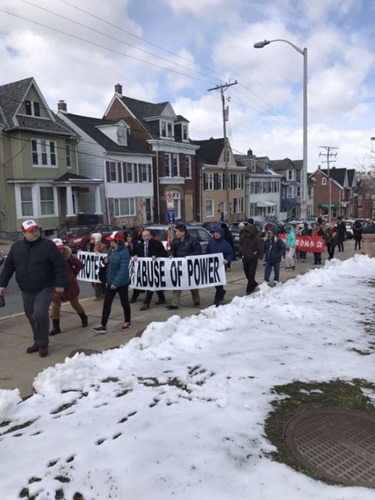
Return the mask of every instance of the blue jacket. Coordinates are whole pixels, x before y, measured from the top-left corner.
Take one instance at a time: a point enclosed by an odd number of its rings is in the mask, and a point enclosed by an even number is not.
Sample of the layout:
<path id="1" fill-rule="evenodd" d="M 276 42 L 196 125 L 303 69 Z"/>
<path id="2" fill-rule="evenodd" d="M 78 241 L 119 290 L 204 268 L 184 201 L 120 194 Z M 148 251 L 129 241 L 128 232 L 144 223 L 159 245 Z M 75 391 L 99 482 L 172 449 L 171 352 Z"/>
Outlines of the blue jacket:
<path id="1" fill-rule="evenodd" d="M 265 261 L 272 264 L 281 261 L 282 256 L 284 256 L 286 248 L 284 242 L 280 239 L 276 237 L 271 238 L 267 238 L 264 243 L 264 253 Z"/>
<path id="2" fill-rule="evenodd" d="M 107 285 L 113 285 L 119 287 L 128 285 L 130 280 L 129 275 L 129 264 L 130 260 L 129 253 L 128 249 L 122 245 L 119 245 L 116 251 L 109 251 L 108 255 L 109 261 L 107 265 L 106 280 Z"/>
<path id="3" fill-rule="evenodd" d="M 287 248 L 293 247 L 293 249 L 296 245 L 296 238 L 293 229 L 291 229 L 286 235 L 286 241 L 285 243 Z"/>
<path id="4" fill-rule="evenodd" d="M 206 254 L 218 253 L 222 253 L 225 259 L 229 263 L 233 260 L 234 254 L 233 249 L 229 243 L 224 238 L 224 230 L 220 226 L 213 231 L 220 233 L 221 237 L 219 239 L 213 238 L 208 242 L 206 249 Z"/>

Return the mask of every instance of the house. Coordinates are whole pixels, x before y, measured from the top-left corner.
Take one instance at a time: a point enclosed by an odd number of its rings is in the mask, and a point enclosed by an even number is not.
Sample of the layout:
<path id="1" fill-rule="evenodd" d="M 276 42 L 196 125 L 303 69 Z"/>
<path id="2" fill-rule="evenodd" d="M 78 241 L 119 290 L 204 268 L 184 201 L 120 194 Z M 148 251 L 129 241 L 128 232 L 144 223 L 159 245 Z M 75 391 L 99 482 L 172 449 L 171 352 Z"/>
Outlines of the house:
<path id="1" fill-rule="evenodd" d="M 153 192 L 152 152 L 131 133 L 129 125 L 124 119 L 109 120 L 84 116 L 68 113 L 66 103 L 60 100 L 58 116 L 80 137 L 77 150 L 80 172 L 84 175 L 102 179 L 100 192 L 93 193 L 89 190 L 81 195 L 81 206 L 86 213 L 90 213 L 94 209 L 95 203 L 99 203 L 106 208 L 106 218 L 109 223 L 122 227 L 136 227 L 152 221 L 152 208 L 154 203 Z M 95 196 L 100 196 L 98 201 Z"/>
<path id="2" fill-rule="evenodd" d="M 271 169 L 282 176 L 281 189 L 281 210 L 284 218 L 288 218 L 297 219 L 301 218 L 301 207 L 303 184 L 303 160 L 292 160 L 288 158 L 281 160 L 272 160 L 269 164 Z M 313 213 L 313 182 L 308 180 L 308 192 L 306 197 L 307 209 L 306 213 L 307 217 L 311 217 Z"/>
<path id="3" fill-rule="evenodd" d="M 245 197 L 245 211 L 248 217 L 264 221 L 267 220 L 275 220 L 279 218 L 280 212 L 281 175 L 274 172 L 269 165 L 270 162 L 268 157 L 257 157 L 253 154 L 252 150 L 248 150 L 247 155 L 235 155 L 237 165 L 246 166 Z"/>
<path id="4" fill-rule="evenodd" d="M 362 218 L 371 219 L 375 220 L 375 177 L 373 172 L 363 172 L 356 174 L 356 183 L 357 187 L 354 200 L 354 207 L 355 217 Z"/>
<path id="5" fill-rule="evenodd" d="M 115 93 L 104 115 L 107 120 L 118 120 L 123 119 L 129 127 L 129 133 L 153 153 L 152 162 L 153 168 L 154 192 L 153 221 L 163 223 L 177 221 L 191 221 L 198 220 L 200 216 L 199 195 L 199 179 L 196 175 L 195 153 L 197 148 L 189 139 L 189 121 L 181 115 L 176 115 L 170 102 L 152 103 L 131 98 L 123 95 L 121 84 L 116 84 Z M 172 210 L 168 204 L 168 199 L 172 199 Z"/>
<path id="6" fill-rule="evenodd" d="M 215 139 L 211 138 L 207 140 L 191 141 L 195 146 L 199 147 L 196 154 L 198 170 L 200 172 L 201 184 L 201 222 L 207 222 L 221 220 L 231 222 L 245 218 L 245 178 L 246 166 L 238 166 L 228 140 L 226 150 L 227 158 L 225 158 L 224 138 Z M 229 213 L 227 209 L 227 201 L 229 198 Z"/>
<path id="7" fill-rule="evenodd" d="M 76 154 L 77 137 L 73 130 L 66 126 L 49 108 L 34 78 L 26 79 L 0 86 L 0 163 L 1 169 L 0 190 L 0 236 L 15 239 L 20 236 L 20 227 L 23 221 L 31 218 L 37 220 L 46 236 L 54 234 L 59 225 L 65 222 L 66 218 L 77 212 L 79 190 L 90 186 L 97 188 L 101 181 L 81 176 L 78 170 Z M 95 208 L 100 214 L 100 205 Z"/>
<path id="8" fill-rule="evenodd" d="M 319 168 L 309 176 L 315 183 L 314 194 L 314 216 L 318 216 L 329 215 L 329 200 L 331 203 L 331 212 L 330 217 L 335 218 L 340 216 L 344 218 L 352 218 L 357 217 L 357 204 L 355 200 L 357 189 L 357 181 L 354 169 L 339 168 L 333 167 L 328 170 Z"/>

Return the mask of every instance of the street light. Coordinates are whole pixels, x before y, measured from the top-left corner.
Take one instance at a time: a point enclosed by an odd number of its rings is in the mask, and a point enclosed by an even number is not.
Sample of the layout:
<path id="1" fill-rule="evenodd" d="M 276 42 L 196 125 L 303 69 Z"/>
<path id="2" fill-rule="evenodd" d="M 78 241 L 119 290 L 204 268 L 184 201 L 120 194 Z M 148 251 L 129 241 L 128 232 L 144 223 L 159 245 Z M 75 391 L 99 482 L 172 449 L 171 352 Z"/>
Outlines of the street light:
<path id="1" fill-rule="evenodd" d="M 276 42 L 284 42 L 289 44 L 303 56 L 303 165 L 302 169 L 303 179 L 302 189 L 301 206 L 301 219 L 305 221 L 307 214 L 307 202 L 308 198 L 307 179 L 307 48 L 301 49 L 289 41 L 284 39 L 276 39 L 274 40 L 265 40 L 254 44 L 254 48 L 262 48 L 271 43 Z"/>

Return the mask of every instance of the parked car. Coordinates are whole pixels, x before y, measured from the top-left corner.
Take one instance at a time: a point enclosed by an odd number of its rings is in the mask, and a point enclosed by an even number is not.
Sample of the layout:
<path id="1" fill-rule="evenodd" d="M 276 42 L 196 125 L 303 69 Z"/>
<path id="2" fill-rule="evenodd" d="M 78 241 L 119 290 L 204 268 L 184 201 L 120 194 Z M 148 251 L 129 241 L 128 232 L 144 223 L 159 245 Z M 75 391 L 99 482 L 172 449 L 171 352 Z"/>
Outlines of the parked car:
<path id="1" fill-rule="evenodd" d="M 77 252 L 79 250 L 88 251 L 90 247 L 90 235 L 93 233 L 102 233 L 102 242 L 108 245 L 108 241 L 105 238 L 110 235 L 114 231 L 122 231 L 122 229 L 117 226 L 108 224 L 103 224 L 101 225 L 94 225 L 76 226 L 71 228 L 64 234 L 60 235 L 64 245 L 69 247 L 73 252 Z"/>
<path id="2" fill-rule="evenodd" d="M 204 228 L 212 234 L 213 233 L 215 228 L 218 227 L 220 227 L 223 222 L 224 221 L 213 221 L 209 222 L 206 222 L 202 224 L 203 229 Z"/>
<path id="3" fill-rule="evenodd" d="M 353 231 L 352 227 L 354 222 L 356 222 L 353 220 L 344 220 L 346 228 L 345 237 L 347 239 L 352 239 L 353 237 Z"/>
<path id="4" fill-rule="evenodd" d="M 263 225 L 262 223 L 258 221 L 254 221 L 254 225 L 260 237 L 264 236 L 263 229 Z M 249 222 L 245 221 L 237 221 L 235 222 L 234 222 L 229 225 L 229 229 L 233 232 L 233 230 L 237 230 L 238 232 L 238 225 L 241 223 L 246 224 Z"/>
<path id="5" fill-rule="evenodd" d="M 157 224 L 153 225 L 146 225 L 145 228 L 151 230 L 154 236 L 161 240 L 163 244 L 167 251 L 171 250 L 170 249 L 170 243 L 174 238 L 174 231 L 175 225 L 164 225 Z M 201 226 L 185 224 L 187 228 L 187 232 L 194 238 L 196 238 L 200 243 L 202 248 L 202 252 L 205 253 L 208 242 L 212 239 L 212 235 L 205 228 Z"/>

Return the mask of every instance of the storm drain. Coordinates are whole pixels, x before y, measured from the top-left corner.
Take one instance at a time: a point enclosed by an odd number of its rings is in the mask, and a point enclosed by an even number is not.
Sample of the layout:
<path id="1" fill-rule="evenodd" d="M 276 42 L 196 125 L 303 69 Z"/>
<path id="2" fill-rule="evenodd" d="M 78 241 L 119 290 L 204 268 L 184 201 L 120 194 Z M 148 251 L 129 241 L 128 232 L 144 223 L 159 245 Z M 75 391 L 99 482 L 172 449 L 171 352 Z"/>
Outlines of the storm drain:
<path id="1" fill-rule="evenodd" d="M 299 414 L 290 419 L 284 429 L 284 440 L 287 447 L 296 460 L 307 469 L 328 480 L 346 485 L 370 487 L 375 488 L 375 417 L 359 412 L 343 409 L 328 408 L 324 409 L 310 410 Z"/>

